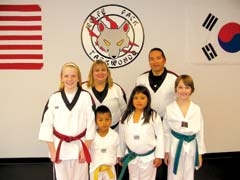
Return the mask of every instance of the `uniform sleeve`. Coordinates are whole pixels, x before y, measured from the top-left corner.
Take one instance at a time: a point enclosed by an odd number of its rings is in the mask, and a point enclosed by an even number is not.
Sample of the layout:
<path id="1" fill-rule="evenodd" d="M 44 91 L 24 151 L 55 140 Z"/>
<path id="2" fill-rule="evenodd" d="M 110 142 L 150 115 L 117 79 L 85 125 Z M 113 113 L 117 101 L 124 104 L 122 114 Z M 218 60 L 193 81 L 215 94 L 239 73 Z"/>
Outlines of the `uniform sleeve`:
<path id="1" fill-rule="evenodd" d="M 87 125 L 86 140 L 92 140 L 94 139 L 96 134 L 95 117 L 94 111 L 95 109 L 95 104 L 90 94 L 86 92 L 87 96 L 85 104 L 85 110 L 86 116 L 84 116 L 88 119 L 86 119 Z"/>
<path id="2" fill-rule="evenodd" d="M 120 147 L 120 156 L 118 157 L 123 157 L 125 155 L 126 149 L 125 139 L 124 130 L 124 123 L 123 125 L 120 121 L 119 126 L 119 133 Z"/>
<path id="3" fill-rule="evenodd" d="M 39 136 L 38 134 L 38 139 L 42 141 L 53 142 L 53 108 L 51 106 L 53 99 L 50 97 L 49 101 L 46 103 L 42 117 L 42 121 L 40 127 Z"/>
<path id="4" fill-rule="evenodd" d="M 120 142 L 120 138 L 118 133 L 116 131 L 117 135 L 116 137 L 117 151 L 117 157 L 122 157 L 123 155 L 121 151 Z"/>
<path id="5" fill-rule="evenodd" d="M 156 116 L 157 114 L 156 119 L 155 117 L 153 124 L 154 122 L 154 128 L 157 139 L 157 143 L 155 152 L 155 156 L 158 158 L 159 158 L 163 159 L 164 157 L 164 140 L 163 125 L 160 117 L 157 113 Z"/>
<path id="6" fill-rule="evenodd" d="M 200 130 L 197 134 L 196 139 L 197 139 L 198 147 L 199 154 L 203 154 L 206 153 L 206 149 L 204 139 L 204 124 L 202 114 L 200 109 L 200 114 L 201 126 Z"/>
<path id="7" fill-rule="evenodd" d="M 118 88 L 119 102 L 119 106 L 122 114 L 126 109 L 127 105 L 127 103 L 126 94 L 123 88 L 118 85 L 116 86 L 118 86 L 117 90 Z"/>
<path id="8" fill-rule="evenodd" d="M 170 150 L 170 127 L 169 127 L 167 122 L 168 120 L 168 119 L 167 110 L 163 119 L 163 124 L 164 138 L 164 142 L 165 152 L 169 152 Z"/>

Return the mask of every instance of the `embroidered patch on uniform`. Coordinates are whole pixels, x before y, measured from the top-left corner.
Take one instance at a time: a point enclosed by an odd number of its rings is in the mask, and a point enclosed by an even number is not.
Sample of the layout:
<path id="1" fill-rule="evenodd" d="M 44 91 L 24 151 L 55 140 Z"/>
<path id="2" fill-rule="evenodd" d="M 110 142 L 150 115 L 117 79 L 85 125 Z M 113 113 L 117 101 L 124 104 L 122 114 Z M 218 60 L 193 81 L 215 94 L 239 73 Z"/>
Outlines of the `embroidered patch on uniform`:
<path id="1" fill-rule="evenodd" d="M 188 122 L 186 122 L 182 121 L 181 125 L 182 127 L 186 127 L 187 129 L 188 125 Z"/>
<path id="2" fill-rule="evenodd" d="M 141 139 L 140 138 L 140 136 L 138 135 L 134 135 L 134 139 L 137 140 Z"/>
<path id="3" fill-rule="evenodd" d="M 58 109 L 59 107 L 60 106 L 55 106 L 55 109 Z"/>
<path id="4" fill-rule="evenodd" d="M 107 151 L 108 150 L 104 148 L 102 149 L 101 150 L 102 153 L 106 153 Z"/>

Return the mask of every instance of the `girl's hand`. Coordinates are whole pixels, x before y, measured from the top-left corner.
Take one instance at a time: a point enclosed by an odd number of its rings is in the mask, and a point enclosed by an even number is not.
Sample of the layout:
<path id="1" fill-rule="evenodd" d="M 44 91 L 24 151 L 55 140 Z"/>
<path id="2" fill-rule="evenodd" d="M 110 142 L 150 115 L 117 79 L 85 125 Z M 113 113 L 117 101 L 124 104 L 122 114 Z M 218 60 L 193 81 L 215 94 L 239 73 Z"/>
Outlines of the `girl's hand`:
<path id="1" fill-rule="evenodd" d="M 82 150 L 79 154 L 79 162 L 81 163 L 85 163 L 86 161 L 85 155 L 83 151 Z"/>
<path id="2" fill-rule="evenodd" d="M 56 156 L 56 152 L 50 152 L 50 158 L 51 162 L 55 163 Z"/>
<path id="3" fill-rule="evenodd" d="M 200 153 L 199 157 L 199 161 L 198 170 L 202 165 L 202 155 Z"/>
<path id="4" fill-rule="evenodd" d="M 164 159 L 164 163 L 167 165 L 168 165 L 170 161 L 169 154 L 170 153 L 165 153 Z"/>
<path id="5" fill-rule="evenodd" d="M 117 163 L 121 166 L 123 166 L 123 164 L 120 157 L 117 157 Z"/>
<path id="6" fill-rule="evenodd" d="M 155 166 L 156 168 L 160 166 L 162 163 L 162 159 L 158 158 L 155 158 L 153 161 L 154 168 Z"/>
<path id="7" fill-rule="evenodd" d="M 51 162 L 58 164 L 61 163 L 61 160 L 56 161 L 56 152 L 51 152 L 50 155 Z"/>
<path id="8" fill-rule="evenodd" d="M 54 143 L 52 142 L 47 142 L 50 155 L 50 158 L 51 162 L 59 164 L 60 162 L 61 164 L 61 160 L 56 161 L 56 150 L 54 146 Z"/>

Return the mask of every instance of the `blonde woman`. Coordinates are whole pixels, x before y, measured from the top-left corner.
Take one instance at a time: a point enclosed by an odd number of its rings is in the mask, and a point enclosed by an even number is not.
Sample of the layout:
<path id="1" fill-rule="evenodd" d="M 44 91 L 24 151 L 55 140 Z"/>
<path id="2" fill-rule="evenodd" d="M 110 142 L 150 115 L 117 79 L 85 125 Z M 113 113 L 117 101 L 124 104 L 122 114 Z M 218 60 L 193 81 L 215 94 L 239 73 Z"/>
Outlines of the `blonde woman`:
<path id="1" fill-rule="evenodd" d="M 92 96 L 97 107 L 100 105 L 104 105 L 108 107 L 110 110 L 112 114 L 112 121 L 111 128 L 117 130 L 118 130 L 118 125 L 122 114 L 126 108 L 126 96 L 125 92 L 121 86 L 113 81 L 110 70 L 105 62 L 101 60 L 97 60 L 95 61 L 94 61 L 90 69 L 88 77 L 88 80 L 82 84 L 82 88 L 88 91 Z"/>

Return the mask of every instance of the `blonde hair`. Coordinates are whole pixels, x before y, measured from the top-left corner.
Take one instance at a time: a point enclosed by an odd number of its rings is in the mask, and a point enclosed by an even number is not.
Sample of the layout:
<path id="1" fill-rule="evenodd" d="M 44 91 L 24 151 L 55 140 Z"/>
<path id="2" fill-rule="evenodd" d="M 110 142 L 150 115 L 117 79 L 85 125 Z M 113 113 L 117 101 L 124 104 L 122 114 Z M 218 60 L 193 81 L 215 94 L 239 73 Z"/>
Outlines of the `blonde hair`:
<path id="1" fill-rule="evenodd" d="M 110 89 L 113 85 L 113 81 L 110 70 L 106 63 L 104 61 L 100 60 L 96 60 L 92 65 L 89 72 L 87 85 L 88 89 L 90 87 L 94 87 L 94 83 L 93 70 L 95 66 L 100 65 L 106 67 L 107 71 L 107 80 L 106 80 L 108 84 L 108 85 Z"/>
<path id="2" fill-rule="evenodd" d="M 76 69 L 79 81 L 78 83 L 78 87 L 80 87 L 81 89 L 82 85 L 81 87 L 82 82 L 81 77 L 81 72 L 79 67 L 76 63 L 72 62 L 67 62 L 69 63 L 66 63 L 62 66 L 60 76 L 60 83 L 59 90 L 63 90 L 64 89 L 64 85 L 61 80 L 62 75 L 63 71 L 66 67 L 71 67 Z"/>

